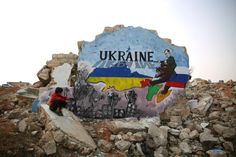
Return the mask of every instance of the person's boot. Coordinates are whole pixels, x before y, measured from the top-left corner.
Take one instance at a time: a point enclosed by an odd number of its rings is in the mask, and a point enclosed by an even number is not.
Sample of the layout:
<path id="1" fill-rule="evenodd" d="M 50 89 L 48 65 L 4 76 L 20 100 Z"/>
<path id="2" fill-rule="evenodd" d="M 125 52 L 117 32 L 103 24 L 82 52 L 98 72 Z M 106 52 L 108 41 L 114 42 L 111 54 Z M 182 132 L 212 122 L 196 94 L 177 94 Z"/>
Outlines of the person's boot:
<path id="1" fill-rule="evenodd" d="M 60 108 L 57 108 L 56 113 L 57 115 L 62 116 L 63 116 L 63 115 Z"/>
<path id="2" fill-rule="evenodd" d="M 167 95 L 168 90 L 170 87 L 169 86 L 165 86 L 163 90 L 162 89 L 161 94 L 165 95 L 166 93 Z"/>

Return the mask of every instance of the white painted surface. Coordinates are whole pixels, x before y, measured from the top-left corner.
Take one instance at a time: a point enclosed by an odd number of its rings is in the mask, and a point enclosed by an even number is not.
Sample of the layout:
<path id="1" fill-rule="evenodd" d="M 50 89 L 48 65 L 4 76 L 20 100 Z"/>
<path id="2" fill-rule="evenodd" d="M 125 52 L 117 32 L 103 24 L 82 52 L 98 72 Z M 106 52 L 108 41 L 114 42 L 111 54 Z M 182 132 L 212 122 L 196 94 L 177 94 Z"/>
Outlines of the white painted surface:
<path id="1" fill-rule="evenodd" d="M 63 115 L 64 116 L 59 116 L 52 112 L 47 104 L 42 104 L 41 106 L 48 115 L 48 116 L 54 123 L 54 124 L 64 132 L 73 138 L 84 143 L 94 149 L 96 148 L 96 144 L 88 133 L 84 128 L 80 122 L 78 117 L 74 116 L 73 113 L 72 113 L 66 109 L 62 109 Z"/>
<path id="2" fill-rule="evenodd" d="M 70 64 L 66 63 L 64 63 L 64 64 L 55 68 L 52 73 L 52 78 L 53 76 L 54 80 L 56 83 L 56 84 L 52 86 L 55 87 L 69 87 L 69 83 L 68 82 L 72 67 Z"/>

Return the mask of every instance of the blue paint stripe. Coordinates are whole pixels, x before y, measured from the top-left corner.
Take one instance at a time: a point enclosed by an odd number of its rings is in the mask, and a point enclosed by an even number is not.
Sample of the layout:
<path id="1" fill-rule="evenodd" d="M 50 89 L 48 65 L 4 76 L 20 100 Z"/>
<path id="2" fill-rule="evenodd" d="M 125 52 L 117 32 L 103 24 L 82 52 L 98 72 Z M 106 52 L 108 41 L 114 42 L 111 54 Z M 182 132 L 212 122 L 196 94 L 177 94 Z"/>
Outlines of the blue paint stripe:
<path id="1" fill-rule="evenodd" d="M 173 74 L 168 82 L 178 82 L 187 83 L 189 79 L 189 75 L 183 74 L 174 74 L 174 76 Z"/>
<path id="2" fill-rule="evenodd" d="M 111 68 L 97 68 L 88 76 L 91 77 L 127 77 L 144 78 L 153 78 L 151 77 L 146 75 L 140 74 L 137 72 L 135 72 L 131 73 L 131 70 L 125 67 L 113 67 Z"/>

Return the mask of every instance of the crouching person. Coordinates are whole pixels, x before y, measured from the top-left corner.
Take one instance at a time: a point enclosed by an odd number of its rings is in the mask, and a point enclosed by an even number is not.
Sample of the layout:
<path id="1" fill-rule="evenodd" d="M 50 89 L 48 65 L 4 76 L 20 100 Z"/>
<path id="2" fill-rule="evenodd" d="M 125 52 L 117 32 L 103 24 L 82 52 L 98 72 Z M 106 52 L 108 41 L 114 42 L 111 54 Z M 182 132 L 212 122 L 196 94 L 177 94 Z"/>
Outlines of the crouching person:
<path id="1" fill-rule="evenodd" d="M 62 95 L 63 89 L 63 88 L 58 87 L 54 90 L 56 91 L 50 96 L 49 102 L 49 106 L 50 110 L 56 113 L 57 115 L 62 116 L 63 116 L 62 112 L 61 111 L 62 107 L 66 108 L 65 107 L 67 103 L 66 104 L 66 100 L 68 100 L 71 98 Z"/>

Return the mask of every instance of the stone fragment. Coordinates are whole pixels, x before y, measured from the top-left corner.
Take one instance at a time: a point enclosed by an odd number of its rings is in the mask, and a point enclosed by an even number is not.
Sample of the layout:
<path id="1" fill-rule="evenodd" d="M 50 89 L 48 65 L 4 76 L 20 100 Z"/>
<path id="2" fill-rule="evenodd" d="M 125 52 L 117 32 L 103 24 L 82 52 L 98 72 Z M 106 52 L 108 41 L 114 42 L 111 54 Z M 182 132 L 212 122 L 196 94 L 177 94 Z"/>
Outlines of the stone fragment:
<path id="1" fill-rule="evenodd" d="M 145 132 L 138 132 L 136 133 L 132 134 L 134 135 L 129 136 L 129 141 L 135 142 L 139 142 L 144 141 L 145 134 L 143 133 Z"/>
<path id="2" fill-rule="evenodd" d="M 193 100 L 189 100 L 187 103 L 187 104 L 190 108 L 192 112 L 196 107 L 197 109 L 198 101 L 197 99 L 191 99 Z"/>
<path id="3" fill-rule="evenodd" d="M 114 120 L 115 121 L 111 121 L 107 122 L 107 125 L 110 131 L 114 134 L 116 134 L 122 131 L 124 133 L 130 132 L 134 132 L 145 131 L 146 130 L 145 126 L 141 125 L 140 124 L 137 120 L 137 122 L 128 121 Z"/>
<path id="4" fill-rule="evenodd" d="M 236 85 L 232 88 L 234 92 L 235 90 L 236 92 Z"/>
<path id="5" fill-rule="evenodd" d="M 163 147 L 159 147 L 158 149 L 154 151 L 154 157 L 167 157 L 168 156 L 168 152 L 166 148 Z"/>
<path id="6" fill-rule="evenodd" d="M 214 111 L 210 113 L 208 117 L 209 117 L 210 120 L 215 119 L 219 119 L 221 114 L 220 111 Z"/>
<path id="7" fill-rule="evenodd" d="M 189 134 L 187 132 L 181 131 L 180 136 L 179 134 L 179 138 L 182 140 L 191 138 L 190 137 Z"/>
<path id="8" fill-rule="evenodd" d="M 147 134 L 145 143 L 148 147 L 153 149 L 157 147 L 158 147 L 155 143 L 151 135 L 149 134 Z"/>
<path id="9" fill-rule="evenodd" d="M 226 127 L 219 124 L 215 124 L 214 126 L 213 124 L 213 129 L 220 135 L 221 135 L 225 138 L 234 138 L 236 135 L 236 130 L 233 128 Z"/>
<path id="10" fill-rule="evenodd" d="M 112 141 L 115 141 L 116 139 L 116 135 L 113 135 L 113 133 L 110 137 L 111 142 Z"/>
<path id="11" fill-rule="evenodd" d="M 200 124 L 203 129 L 207 127 L 209 124 L 209 123 L 204 122 Z"/>
<path id="12" fill-rule="evenodd" d="M 223 144 L 225 150 L 232 152 L 234 151 L 234 147 L 232 142 L 227 141 L 226 140 Z"/>
<path id="13" fill-rule="evenodd" d="M 43 85 L 47 85 L 50 81 L 51 78 L 50 77 L 51 69 L 49 67 L 45 66 L 41 69 L 40 70 L 37 74 L 37 75 L 39 79 L 43 84 Z"/>
<path id="14" fill-rule="evenodd" d="M 225 151 L 218 149 L 211 149 L 213 150 L 208 150 L 207 153 L 210 157 L 227 157 L 227 155 Z"/>
<path id="15" fill-rule="evenodd" d="M 117 141 L 115 144 L 115 145 L 119 150 L 124 151 L 128 150 L 131 144 L 131 143 L 127 141 L 121 140 L 122 141 Z"/>
<path id="16" fill-rule="evenodd" d="M 35 152 L 34 150 L 35 154 L 34 152 L 35 156 L 36 157 L 45 157 L 45 153 L 43 149 L 36 145 L 34 147 Z"/>
<path id="17" fill-rule="evenodd" d="M 55 154 L 56 152 L 56 142 L 55 144 L 54 140 L 50 140 L 52 141 L 49 141 L 42 146 L 42 147 L 44 150 L 47 156 L 48 155 Z"/>
<path id="18" fill-rule="evenodd" d="M 59 143 L 63 141 L 65 137 L 64 133 L 62 131 L 58 130 L 54 132 L 53 131 L 53 136 L 55 141 Z"/>
<path id="19" fill-rule="evenodd" d="M 188 154 L 192 153 L 191 147 L 189 146 L 187 142 L 181 142 L 179 145 L 180 148 L 184 154 Z"/>
<path id="20" fill-rule="evenodd" d="M 136 143 L 136 145 L 137 151 L 140 153 L 138 153 L 140 157 L 141 156 L 144 156 L 144 154 L 142 150 L 141 145 L 140 143 Z"/>
<path id="21" fill-rule="evenodd" d="M 232 113 L 236 111 L 236 110 L 235 106 L 232 106 L 225 108 L 226 113 L 227 112 L 231 112 Z"/>
<path id="22" fill-rule="evenodd" d="M 209 108 L 212 104 L 213 100 L 213 97 L 209 95 L 208 96 L 204 96 L 204 97 L 199 100 L 201 101 L 199 101 L 197 106 L 196 107 L 200 112 L 201 113 L 204 115 L 205 115 Z"/>
<path id="23" fill-rule="evenodd" d="M 181 150 L 181 149 L 175 146 L 171 147 L 170 146 L 170 151 L 175 155 L 180 155 L 182 151 Z"/>
<path id="24" fill-rule="evenodd" d="M 31 134 L 32 135 L 34 136 L 35 135 L 39 132 L 37 131 L 32 131 Z"/>
<path id="25" fill-rule="evenodd" d="M 159 116 L 155 116 L 155 117 L 142 118 L 139 120 L 139 124 L 146 127 L 147 129 L 148 127 L 149 129 L 150 125 L 155 125 L 160 126 L 160 117 Z"/>
<path id="26" fill-rule="evenodd" d="M 98 146 L 102 152 L 108 153 L 112 148 L 112 143 L 109 142 L 105 140 L 102 139 L 98 141 Z"/>
<path id="27" fill-rule="evenodd" d="M 159 145 L 164 146 L 168 145 L 167 144 L 168 130 L 163 128 L 158 128 L 157 126 L 153 125 L 148 129 L 148 132 L 152 137 L 157 146 Z"/>
<path id="28" fill-rule="evenodd" d="M 217 144 L 218 140 L 219 142 L 218 138 L 217 138 L 212 135 L 210 131 L 205 131 L 204 129 L 204 132 L 200 134 L 199 139 L 200 137 L 200 142 L 206 145 L 207 144 L 208 146 L 209 143 L 213 145 L 216 144 Z"/>
<path id="29" fill-rule="evenodd" d="M 199 135 L 199 134 L 197 130 L 193 130 L 193 131 L 189 133 L 189 135 L 190 139 L 194 139 L 200 136 Z"/>
<path id="30" fill-rule="evenodd" d="M 176 128 L 181 125 L 182 124 L 180 124 L 176 122 L 170 122 L 169 121 L 168 126 L 172 128 Z"/>
<path id="31" fill-rule="evenodd" d="M 18 125 L 19 131 L 21 132 L 25 132 L 25 131 L 27 127 L 26 119 L 24 119 L 20 121 Z"/>
<path id="32" fill-rule="evenodd" d="M 176 136 L 179 136 L 180 132 L 180 130 L 175 129 L 171 129 L 170 128 L 169 133 Z"/>
<path id="33" fill-rule="evenodd" d="M 46 121 L 52 121 L 50 122 L 53 127 L 51 128 L 56 128 L 61 130 L 61 131 L 75 140 L 76 140 L 77 144 L 77 145 L 81 145 L 81 143 L 88 147 L 92 149 L 96 149 L 96 145 L 92 138 L 84 128 L 80 122 L 79 118 L 77 117 L 71 112 L 66 109 L 64 109 L 62 110 L 63 114 L 63 116 L 58 116 L 50 110 L 47 104 L 42 104 L 41 107 L 40 113 L 45 116 L 41 116 L 44 117 L 45 117 Z M 46 129 L 47 127 L 49 125 L 46 125 Z M 54 130 L 56 129 L 51 129 Z"/>
<path id="34" fill-rule="evenodd" d="M 14 110 L 10 112 L 8 118 L 9 119 L 19 119 L 21 116 L 21 111 L 17 110 Z"/>

